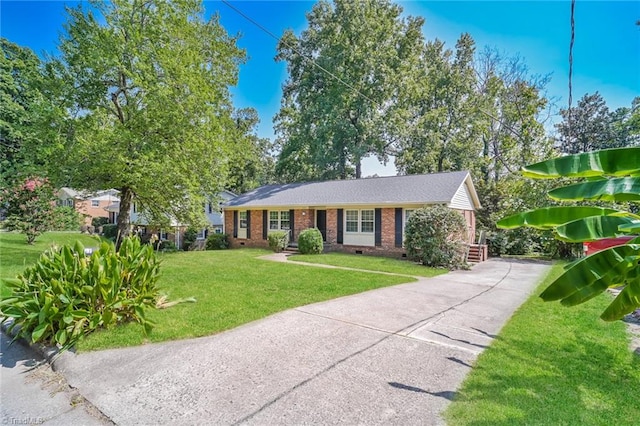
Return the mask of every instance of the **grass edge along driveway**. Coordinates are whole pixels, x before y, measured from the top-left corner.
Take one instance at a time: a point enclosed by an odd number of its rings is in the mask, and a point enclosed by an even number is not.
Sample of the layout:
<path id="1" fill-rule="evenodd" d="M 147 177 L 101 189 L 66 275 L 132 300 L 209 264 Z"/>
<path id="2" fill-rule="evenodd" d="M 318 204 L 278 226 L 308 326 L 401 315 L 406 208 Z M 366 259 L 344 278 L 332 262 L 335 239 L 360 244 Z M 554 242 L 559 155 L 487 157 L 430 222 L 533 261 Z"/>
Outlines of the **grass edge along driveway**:
<path id="1" fill-rule="evenodd" d="M 604 294 L 582 305 L 568 308 L 557 302 L 543 302 L 537 295 L 561 273 L 563 264 L 555 265 L 533 295 L 516 312 L 504 327 L 495 341 L 479 357 L 445 414 L 448 425 L 497 425 L 542 424 L 618 425 L 635 424 L 640 417 L 640 357 L 629 350 L 630 336 L 624 323 L 620 321 L 610 323 L 599 320 L 599 315 L 611 300 L 610 294 Z"/>
<path id="2" fill-rule="evenodd" d="M 410 277 L 321 268 L 257 259 L 272 252 L 258 249 L 240 249 L 219 251 L 182 252 L 159 255 L 162 261 L 159 285 L 162 294 L 167 294 L 171 300 L 194 296 L 198 302 L 181 304 L 164 310 L 149 310 L 148 317 L 157 324 L 152 332 L 146 337 L 138 324 L 132 323 L 93 333 L 79 343 L 77 350 L 82 351 L 139 345 L 149 342 L 158 342 L 212 335 L 287 309 L 389 286 L 414 281 Z M 2 277 L 12 277 L 37 260 L 41 252 L 56 243 L 73 244 L 78 238 L 87 246 L 98 245 L 97 241 L 88 236 L 77 233 L 58 233 L 52 232 L 42 235 L 34 246 L 29 246 L 23 242 L 23 235 L 1 232 L 0 237 L 0 261 Z"/>

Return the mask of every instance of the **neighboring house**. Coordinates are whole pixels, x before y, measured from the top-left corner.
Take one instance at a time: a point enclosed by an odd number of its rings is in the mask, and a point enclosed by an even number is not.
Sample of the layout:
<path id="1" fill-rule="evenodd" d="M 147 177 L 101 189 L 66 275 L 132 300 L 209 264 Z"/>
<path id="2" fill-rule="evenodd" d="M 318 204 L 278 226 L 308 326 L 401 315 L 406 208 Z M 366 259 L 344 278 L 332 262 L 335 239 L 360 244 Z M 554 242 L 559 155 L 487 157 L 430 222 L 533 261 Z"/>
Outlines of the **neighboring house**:
<path id="1" fill-rule="evenodd" d="M 82 191 L 77 191 L 71 188 L 63 187 L 58 192 L 57 206 L 61 206 L 72 207 L 83 216 L 83 224 L 89 226 L 94 217 L 102 217 L 109 218 L 109 213 L 107 208 L 115 202 L 119 202 L 119 191 L 112 189 L 100 191 L 93 193 Z"/>
<path id="2" fill-rule="evenodd" d="M 173 218 L 167 228 L 159 228 L 150 224 L 144 213 L 139 210 L 135 200 L 131 204 L 130 217 L 131 224 L 136 227 L 141 236 L 151 233 L 156 234 L 160 240 L 169 240 L 174 241 L 177 247 L 181 247 L 183 241 L 184 233 L 189 225 L 181 223 Z M 224 219 L 221 211 L 213 202 L 207 202 L 204 206 L 204 212 L 208 221 L 208 227 L 199 229 L 196 240 L 201 241 L 206 239 L 209 233 L 224 233 Z M 218 194 L 218 197 L 223 203 L 233 198 L 237 195 L 229 191 L 223 191 Z M 115 223 L 119 209 L 119 203 L 109 207 L 110 213 Z"/>
<path id="3" fill-rule="evenodd" d="M 286 230 L 290 232 L 290 240 L 296 241 L 301 231 L 314 226 L 321 231 L 325 244 L 325 250 L 355 253 L 375 253 L 401 257 L 405 252 L 403 245 L 405 224 L 412 211 L 427 205 L 442 204 L 460 212 L 466 220 L 469 232 L 469 244 L 475 240 L 475 210 L 481 207 L 470 174 L 465 171 L 457 172 L 333 181 L 270 185 L 261 187 L 232 199 L 223 205 L 226 229 L 229 234 L 231 246 L 266 247 L 268 233 L 275 230 Z"/>

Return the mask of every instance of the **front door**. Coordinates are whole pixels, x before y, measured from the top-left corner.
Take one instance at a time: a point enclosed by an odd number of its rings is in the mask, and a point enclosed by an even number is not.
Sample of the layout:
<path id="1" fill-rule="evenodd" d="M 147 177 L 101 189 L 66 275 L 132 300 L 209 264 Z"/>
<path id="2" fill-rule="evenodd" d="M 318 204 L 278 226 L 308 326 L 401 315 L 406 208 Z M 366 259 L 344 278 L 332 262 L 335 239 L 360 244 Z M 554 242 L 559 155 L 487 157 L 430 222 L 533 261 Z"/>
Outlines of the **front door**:
<path id="1" fill-rule="evenodd" d="M 326 210 L 317 210 L 316 213 L 316 225 L 317 227 L 320 231 L 325 242 L 327 241 L 326 234 Z"/>

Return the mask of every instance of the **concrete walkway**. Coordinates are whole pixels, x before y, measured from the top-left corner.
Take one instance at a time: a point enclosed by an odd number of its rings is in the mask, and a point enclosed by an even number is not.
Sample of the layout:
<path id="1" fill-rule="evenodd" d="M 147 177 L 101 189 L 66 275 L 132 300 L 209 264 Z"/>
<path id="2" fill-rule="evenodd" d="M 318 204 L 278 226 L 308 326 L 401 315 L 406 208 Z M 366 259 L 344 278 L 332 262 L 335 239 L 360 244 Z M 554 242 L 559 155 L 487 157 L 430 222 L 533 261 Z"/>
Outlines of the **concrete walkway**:
<path id="1" fill-rule="evenodd" d="M 449 402 L 479 353 L 487 347 L 512 313 L 528 296 L 548 268 L 545 264 L 498 260 L 491 260 L 475 266 L 471 271 L 458 271 L 436 277 L 289 310 L 211 337 L 59 357 L 54 365 L 84 397 L 117 424 L 339 424 L 443 424 L 440 414 Z"/>

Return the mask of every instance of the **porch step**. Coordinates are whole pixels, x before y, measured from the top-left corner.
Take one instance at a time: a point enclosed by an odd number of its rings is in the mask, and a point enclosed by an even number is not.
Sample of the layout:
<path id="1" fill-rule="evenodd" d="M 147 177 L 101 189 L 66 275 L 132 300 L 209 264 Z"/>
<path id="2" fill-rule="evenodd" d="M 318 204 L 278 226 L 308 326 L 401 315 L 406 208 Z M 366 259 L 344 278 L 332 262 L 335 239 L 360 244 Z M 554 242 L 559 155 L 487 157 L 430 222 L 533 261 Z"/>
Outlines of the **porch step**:
<path id="1" fill-rule="evenodd" d="M 290 243 L 283 251 L 286 253 L 299 253 L 298 247 L 297 243 Z"/>
<path id="2" fill-rule="evenodd" d="M 467 256 L 467 262 L 478 263 L 482 262 L 486 260 L 486 245 L 472 244 L 469 249 Z"/>

